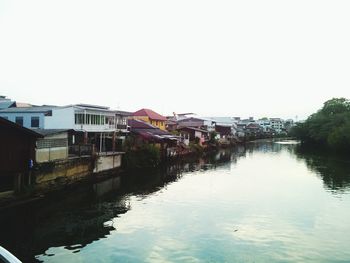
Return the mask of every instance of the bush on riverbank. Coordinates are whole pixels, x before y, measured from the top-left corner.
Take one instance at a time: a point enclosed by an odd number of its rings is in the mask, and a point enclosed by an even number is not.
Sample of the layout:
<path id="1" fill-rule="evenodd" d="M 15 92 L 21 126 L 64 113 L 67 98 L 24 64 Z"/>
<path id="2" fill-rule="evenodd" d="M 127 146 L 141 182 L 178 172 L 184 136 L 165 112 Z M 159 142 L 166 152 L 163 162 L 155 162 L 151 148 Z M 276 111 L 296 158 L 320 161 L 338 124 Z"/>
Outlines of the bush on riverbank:
<path id="1" fill-rule="evenodd" d="M 330 147 L 335 150 L 350 151 L 350 102 L 344 98 L 335 98 L 325 102 L 323 108 L 309 117 L 305 122 L 297 124 L 291 131 L 291 135 L 299 139 L 304 143 Z"/>
<path id="2" fill-rule="evenodd" d="M 145 144 L 135 149 L 131 149 L 126 152 L 124 156 L 123 165 L 126 169 L 131 169 L 150 168 L 158 166 L 161 162 L 160 149 L 154 145 L 150 144 Z"/>

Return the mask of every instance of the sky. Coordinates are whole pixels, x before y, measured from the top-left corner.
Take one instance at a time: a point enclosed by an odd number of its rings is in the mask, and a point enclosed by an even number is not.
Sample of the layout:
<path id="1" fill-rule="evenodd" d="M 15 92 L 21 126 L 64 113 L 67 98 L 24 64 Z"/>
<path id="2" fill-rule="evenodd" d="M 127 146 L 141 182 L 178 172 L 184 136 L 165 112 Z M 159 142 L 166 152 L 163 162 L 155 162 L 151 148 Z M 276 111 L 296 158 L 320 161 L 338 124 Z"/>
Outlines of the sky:
<path id="1" fill-rule="evenodd" d="M 193 112 L 203 116 L 242 116 L 296 118 L 303 119 L 320 108 L 325 101 L 334 97 L 350 97 L 350 1 L 297 0 L 289 1 L 255 1 L 159 0 L 109 1 L 69 0 L 51 1 L 47 0 L 15 1 L 0 0 L 0 95 L 5 95 L 17 101 L 38 104 L 62 105 L 84 103 L 109 106 L 114 109 L 133 111 L 143 108 L 150 108 L 162 114 Z"/>

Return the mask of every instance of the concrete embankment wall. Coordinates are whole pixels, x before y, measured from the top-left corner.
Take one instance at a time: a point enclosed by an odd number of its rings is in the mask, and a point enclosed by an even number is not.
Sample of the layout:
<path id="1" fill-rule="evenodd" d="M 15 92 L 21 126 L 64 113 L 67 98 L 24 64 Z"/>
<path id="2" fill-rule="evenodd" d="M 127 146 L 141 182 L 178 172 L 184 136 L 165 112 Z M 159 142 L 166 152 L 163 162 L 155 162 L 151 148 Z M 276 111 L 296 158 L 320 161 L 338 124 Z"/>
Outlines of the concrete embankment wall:
<path id="1" fill-rule="evenodd" d="M 73 159 L 50 162 L 45 163 L 38 165 L 37 169 L 33 172 L 33 176 L 35 179 L 35 190 L 42 191 L 48 191 L 56 189 L 61 187 L 65 185 L 71 184 L 84 179 L 87 179 L 88 176 L 92 174 L 93 163 L 90 157 Z"/>
<path id="2" fill-rule="evenodd" d="M 121 166 L 121 160 L 122 155 L 108 155 L 104 156 L 98 156 L 95 164 L 94 173 L 98 173 L 106 171 L 117 168 Z"/>
<path id="3" fill-rule="evenodd" d="M 121 165 L 122 154 L 120 153 L 106 155 L 93 157 L 89 156 L 85 157 L 48 162 L 39 164 L 31 174 L 35 181 L 33 185 L 36 192 L 47 192 L 53 190 L 59 189 L 67 185 L 73 184 L 80 181 L 92 179 L 93 177 L 113 171 L 117 170 Z"/>

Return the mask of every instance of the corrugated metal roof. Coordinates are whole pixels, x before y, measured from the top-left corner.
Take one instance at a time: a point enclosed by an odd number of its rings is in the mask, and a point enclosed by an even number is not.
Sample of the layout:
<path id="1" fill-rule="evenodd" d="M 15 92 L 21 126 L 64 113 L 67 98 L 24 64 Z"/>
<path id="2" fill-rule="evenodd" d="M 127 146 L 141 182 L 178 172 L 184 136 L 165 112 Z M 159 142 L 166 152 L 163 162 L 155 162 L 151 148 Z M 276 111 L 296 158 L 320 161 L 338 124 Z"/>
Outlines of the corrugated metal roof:
<path id="1" fill-rule="evenodd" d="M 209 131 L 198 128 L 190 127 L 182 127 L 177 130 L 187 130 L 185 129 L 197 131 L 204 133 L 209 133 Z"/>
<path id="2" fill-rule="evenodd" d="M 31 129 L 31 130 L 44 136 L 56 134 L 67 132 L 71 130 L 72 129 Z"/>
<path id="3" fill-rule="evenodd" d="M 134 114 L 132 112 L 122 111 L 116 110 L 118 111 L 113 111 L 118 115 L 127 116 L 131 116 Z"/>
<path id="4" fill-rule="evenodd" d="M 37 107 L 32 107 L 14 108 L 9 108 L 1 110 L 0 109 L 0 113 L 44 113 L 49 111 L 55 108 L 58 108 L 58 106 L 35 106 Z"/>
<path id="5" fill-rule="evenodd" d="M 140 120 L 129 119 L 131 120 L 128 120 L 128 125 L 129 125 L 131 129 L 158 129 L 158 128 L 150 124 Z"/>

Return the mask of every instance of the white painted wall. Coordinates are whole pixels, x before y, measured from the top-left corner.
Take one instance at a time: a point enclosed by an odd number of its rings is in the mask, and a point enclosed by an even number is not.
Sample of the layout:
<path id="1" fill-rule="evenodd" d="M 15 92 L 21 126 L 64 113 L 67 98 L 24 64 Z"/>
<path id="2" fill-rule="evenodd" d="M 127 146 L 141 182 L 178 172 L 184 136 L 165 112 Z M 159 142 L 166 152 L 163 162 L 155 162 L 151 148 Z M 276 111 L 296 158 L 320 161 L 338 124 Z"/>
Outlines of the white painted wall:
<path id="1" fill-rule="evenodd" d="M 67 159 L 68 157 L 68 147 L 56 147 L 54 148 L 36 149 L 36 161 L 37 163 L 41 163 L 56 160 Z"/>
<path id="2" fill-rule="evenodd" d="M 94 173 L 96 173 L 109 170 L 112 169 L 117 168 L 121 166 L 121 161 L 122 155 L 111 155 L 109 156 L 98 156 L 96 163 L 95 170 L 94 168 Z"/>

